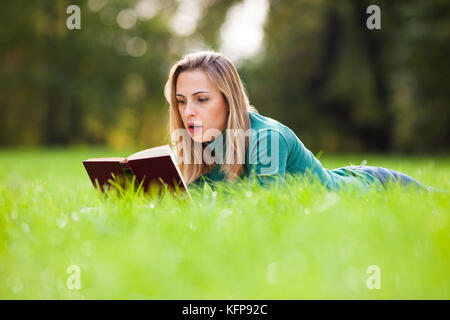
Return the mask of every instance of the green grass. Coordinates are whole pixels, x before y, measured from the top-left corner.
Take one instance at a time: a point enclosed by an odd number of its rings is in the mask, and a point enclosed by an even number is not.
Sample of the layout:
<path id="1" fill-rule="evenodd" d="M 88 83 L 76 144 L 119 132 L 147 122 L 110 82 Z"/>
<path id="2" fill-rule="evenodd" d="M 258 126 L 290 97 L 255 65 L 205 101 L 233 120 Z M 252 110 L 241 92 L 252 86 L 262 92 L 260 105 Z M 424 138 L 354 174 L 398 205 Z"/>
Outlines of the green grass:
<path id="1" fill-rule="evenodd" d="M 120 153 L 103 149 L 60 149 L 56 150 L 0 150 L 0 299 L 127 299 L 131 298 L 164 299 L 405 299 L 450 299 L 450 248 L 449 195 L 444 193 L 427 193 L 395 187 L 388 192 L 371 191 L 363 195 L 351 190 L 327 192 L 322 187 L 292 180 L 284 189 L 264 189 L 254 185 L 233 186 L 219 185 L 216 192 L 192 190 L 193 201 L 179 199 L 169 196 L 159 200 L 129 194 L 124 198 L 100 196 L 93 188 L 80 161 L 89 157 L 130 154 L 133 150 Z M 366 161 L 367 165 L 383 166 L 404 172 L 430 186 L 450 190 L 450 157 L 411 157 L 364 155 L 325 156 L 320 159 L 323 165 L 330 169 Z M 368 290 L 366 269 L 372 265 L 380 266 L 381 289 Z M 69 290 L 67 267 L 76 265 L 80 268 L 81 290 Z"/>

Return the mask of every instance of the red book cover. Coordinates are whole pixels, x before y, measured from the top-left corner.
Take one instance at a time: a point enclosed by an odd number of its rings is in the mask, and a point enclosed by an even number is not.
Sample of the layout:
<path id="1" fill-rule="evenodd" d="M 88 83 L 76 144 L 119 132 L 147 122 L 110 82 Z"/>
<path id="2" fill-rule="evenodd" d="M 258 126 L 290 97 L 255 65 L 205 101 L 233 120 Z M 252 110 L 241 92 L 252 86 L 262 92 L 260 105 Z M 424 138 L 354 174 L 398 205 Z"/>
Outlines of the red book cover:
<path id="1" fill-rule="evenodd" d="M 112 187 L 111 180 L 115 180 L 122 186 L 131 181 L 133 176 L 135 177 L 136 186 L 142 184 L 143 192 L 148 192 L 154 186 L 161 190 L 167 187 L 172 191 L 178 190 L 187 192 L 190 199 L 189 191 L 184 181 L 175 158 L 169 146 L 165 145 L 160 147 L 145 150 L 134 154 L 127 158 L 96 158 L 84 160 L 83 164 L 94 186 L 104 192 L 108 188 Z"/>

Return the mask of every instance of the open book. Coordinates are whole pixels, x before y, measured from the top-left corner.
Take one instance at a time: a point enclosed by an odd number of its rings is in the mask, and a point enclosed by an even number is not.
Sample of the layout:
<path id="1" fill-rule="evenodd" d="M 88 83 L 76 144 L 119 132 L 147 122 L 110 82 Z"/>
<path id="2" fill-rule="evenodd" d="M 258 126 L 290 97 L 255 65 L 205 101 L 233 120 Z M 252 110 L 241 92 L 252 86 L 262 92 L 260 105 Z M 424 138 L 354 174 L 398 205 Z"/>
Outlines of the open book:
<path id="1" fill-rule="evenodd" d="M 153 186 L 161 188 L 165 185 L 173 191 L 178 190 L 187 192 L 190 199 L 191 197 L 184 181 L 176 159 L 169 145 L 161 146 L 141 151 L 133 154 L 126 158 L 115 157 L 113 158 L 91 158 L 82 162 L 94 186 L 99 188 L 103 191 L 108 188 L 116 182 L 123 186 L 132 180 L 134 175 L 137 186 L 142 183 L 142 187 L 145 193 Z M 127 162 L 122 162 L 127 159 Z"/>

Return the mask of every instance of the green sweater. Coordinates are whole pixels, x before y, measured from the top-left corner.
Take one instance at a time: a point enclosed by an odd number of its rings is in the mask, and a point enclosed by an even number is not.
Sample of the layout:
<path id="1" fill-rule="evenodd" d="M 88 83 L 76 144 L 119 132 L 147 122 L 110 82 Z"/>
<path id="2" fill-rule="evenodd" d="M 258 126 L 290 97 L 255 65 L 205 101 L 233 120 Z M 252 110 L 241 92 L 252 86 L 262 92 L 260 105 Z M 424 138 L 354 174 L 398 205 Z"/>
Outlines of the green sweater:
<path id="1" fill-rule="evenodd" d="M 331 170 L 326 169 L 303 144 L 291 129 L 275 120 L 249 111 L 251 132 L 249 139 L 249 145 L 246 157 L 246 171 L 242 176 L 247 176 L 251 179 L 257 179 L 260 184 L 264 186 L 269 185 L 277 179 L 282 181 L 286 174 L 294 174 L 311 180 L 317 178 L 329 189 L 337 190 L 344 186 L 354 186 L 368 190 L 371 185 L 375 184 L 377 188 L 384 189 L 379 181 L 368 173 L 354 169 L 339 168 Z M 210 173 L 203 175 L 191 183 L 201 187 L 205 181 L 219 181 L 226 180 L 219 163 Z M 206 144 L 206 148 L 210 148 L 209 152 L 214 150 L 216 158 L 222 156 L 218 147 L 223 142 L 223 154 L 225 150 L 225 136 L 223 131 L 221 136 Z"/>

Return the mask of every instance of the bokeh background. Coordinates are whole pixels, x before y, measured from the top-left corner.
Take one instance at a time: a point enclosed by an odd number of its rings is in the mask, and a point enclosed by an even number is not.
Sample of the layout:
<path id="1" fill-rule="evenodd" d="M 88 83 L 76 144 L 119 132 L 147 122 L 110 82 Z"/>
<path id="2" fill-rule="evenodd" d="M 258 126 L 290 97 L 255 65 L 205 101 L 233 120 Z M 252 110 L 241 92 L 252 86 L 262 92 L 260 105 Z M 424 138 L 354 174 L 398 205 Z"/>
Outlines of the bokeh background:
<path id="1" fill-rule="evenodd" d="M 291 127 L 310 150 L 316 152 L 447 153 L 450 148 L 449 109 L 450 33 L 450 2 L 443 0 L 382 1 L 262 0 L 82 0 L 16 0 L 3 2 L 0 14 L 0 148 L 21 147 L 101 145 L 113 148 L 148 148 L 169 142 L 168 123 L 168 105 L 164 99 L 163 88 L 171 65 L 185 54 L 199 50 L 215 50 L 224 53 L 235 63 L 244 82 L 251 102 L 264 115 L 272 117 Z M 368 30 L 366 26 L 366 7 L 376 3 L 381 9 L 381 30 Z M 81 30 L 68 30 L 66 9 L 71 3 L 81 7 Z"/>

